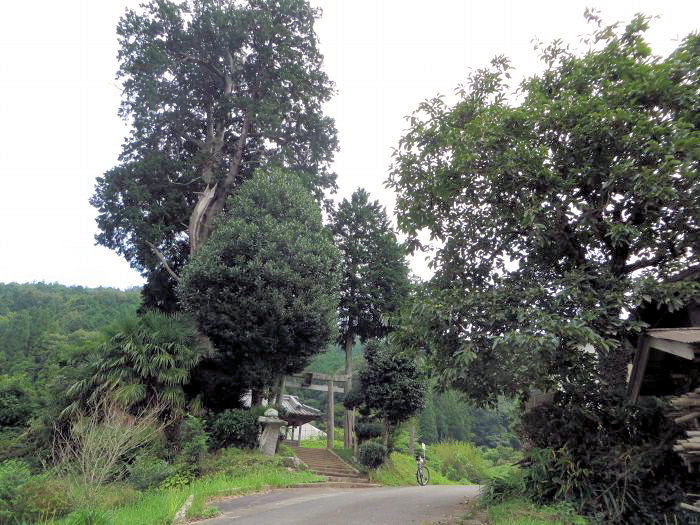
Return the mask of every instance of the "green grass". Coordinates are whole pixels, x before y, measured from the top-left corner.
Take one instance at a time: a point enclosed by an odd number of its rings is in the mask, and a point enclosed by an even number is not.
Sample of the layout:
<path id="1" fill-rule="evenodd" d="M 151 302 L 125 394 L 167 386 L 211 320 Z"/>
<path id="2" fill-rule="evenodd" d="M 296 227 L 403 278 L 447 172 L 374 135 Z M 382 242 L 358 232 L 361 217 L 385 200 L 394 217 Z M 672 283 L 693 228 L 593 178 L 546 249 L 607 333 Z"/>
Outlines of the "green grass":
<path id="1" fill-rule="evenodd" d="M 370 479 L 375 482 L 384 485 L 395 486 L 416 485 L 416 471 L 417 467 L 415 459 L 409 455 L 393 452 L 385 463 L 380 468 L 375 471 L 370 471 Z M 440 473 L 439 470 L 428 465 L 430 472 L 430 485 L 436 485 L 455 484 Z"/>
<path id="2" fill-rule="evenodd" d="M 497 505 L 488 507 L 487 512 L 491 525 L 584 525 L 588 522 L 584 518 L 576 515 L 569 507 L 561 505 L 551 506 L 537 506 L 532 503 L 522 499 L 513 499 Z"/>
<path id="3" fill-rule="evenodd" d="M 186 486 L 167 489 L 156 489 L 139 493 L 127 503 L 120 506 L 109 508 L 108 504 L 95 504 L 89 505 L 95 510 L 100 511 L 105 515 L 104 525 L 165 525 L 169 523 L 190 494 L 194 495 L 192 504 L 186 516 L 191 519 L 212 516 L 218 512 L 208 504 L 211 500 L 233 495 L 245 494 L 271 488 L 320 481 L 325 478 L 306 472 L 293 472 L 288 470 L 272 458 L 263 457 L 258 452 L 240 451 L 228 449 L 225 454 L 217 455 L 215 465 L 222 470 L 200 478 Z M 78 513 L 87 509 L 80 509 L 62 519 L 47 521 L 45 525 L 71 525 L 84 522 L 76 521 Z"/>

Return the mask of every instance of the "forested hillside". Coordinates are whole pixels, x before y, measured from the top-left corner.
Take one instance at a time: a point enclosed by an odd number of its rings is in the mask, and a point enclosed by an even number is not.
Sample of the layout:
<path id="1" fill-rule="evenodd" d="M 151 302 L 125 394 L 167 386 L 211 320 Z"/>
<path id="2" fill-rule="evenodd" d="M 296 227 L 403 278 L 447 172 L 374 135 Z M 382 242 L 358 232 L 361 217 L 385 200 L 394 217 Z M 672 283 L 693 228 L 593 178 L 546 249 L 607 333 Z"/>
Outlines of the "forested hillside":
<path id="1" fill-rule="evenodd" d="M 25 284 L 0 284 L 0 374 L 24 373 L 34 378 L 49 359 L 67 348 L 78 346 L 95 335 L 98 330 L 116 319 L 134 314 L 141 302 L 139 290 L 122 291 L 109 288 L 93 289 L 41 283 Z"/>

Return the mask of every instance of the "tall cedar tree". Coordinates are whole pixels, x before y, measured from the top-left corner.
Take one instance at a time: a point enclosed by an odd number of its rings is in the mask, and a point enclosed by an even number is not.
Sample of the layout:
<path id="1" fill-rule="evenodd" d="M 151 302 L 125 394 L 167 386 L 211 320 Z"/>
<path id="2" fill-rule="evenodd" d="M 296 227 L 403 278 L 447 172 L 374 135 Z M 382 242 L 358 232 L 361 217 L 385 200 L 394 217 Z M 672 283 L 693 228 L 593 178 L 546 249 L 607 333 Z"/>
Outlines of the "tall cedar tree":
<path id="1" fill-rule="evenodd" d="M 644 38 L 648 20 L 640 15 L 625 27 L 603 26 L 595 16 L 587 14 L 599 26 L 587 43 L 590 49 L 579 57 L 557 42 L 541 50 L 545 71 L 521 83 L 518 98 L 510 98 L 508 60 L 497 57 L 490 68 L 474 72 L 456 104 L 449 108 L 440 97 L 424 102 L 411 119 L 412 127 L 400 142 L 388 183 L 397 193 L 398 226 L 414 238 L 423 227 L 440 243 L 434 261 L 436 276 L 419 294 L 421 299 L 405 316 L 405 340 L 430 353 L 445 383 L 454 385 L 479 402 L 496 401 L 498 394 L 526 396 L 530 387 L 550 388 L 563 382 L 622 387 L 633 338 L 645 325 L 632 313 L 644 301 L 679 309 L 699 289 L 696 282 L 687 279 L 700 268 L 700 79 L 700 35 L 689 35 L 666 59 L 653 55 Z"/>
<path id="2" fill-rule="evenodd" d="M 255 392 L 276 385 L 283 374 L 300 371 L 313 355 L 323 350 L 336 334 L 336 310 L 338 299 L 340 256 L 327 229 L 323 227 L 320 207 L 300 180 L 292 175 L 275 171 L 259 174 L 244 183 L 237 194 L 230 198 L 227 212 L 221 216 L 208 242 L 192 257 L 183 271 L 177 290 L 182 305 L 195 316 L 201 328 L 221 354 L 221 359 L 242 372 L 243 379 Z"/>
<path id="3" fill-rule="evenodd" d="M 409 292 L 408 270 L 403 249 L 399 244 L 383 207 L 376 200 L 370 203 L 368 193 L 362 187 L 353 193 L 350 200 L 344 199 L 333 213 L 331 226 L 336 244 L 342 255 L 342 279 L 339 308 L 340 342 L 346 353 L 346 375 L 352 378 L 352 347 L 357 337 L 362 341 L 386 335 L 388 328 L 383 316 L 395 313 Z M 352 434 L 352 413 L 345 412 L 345 446 L 349 448 Z"/>
<path id="4" fill-rule="evenodd" d="M 211 233 L 215 218 L 225 209 L 227 199 L 258 166 L 277 165 L 297 174 L 320 200 L 324 190 L 335 188 L 335 176 L 327 170 L 337 145 L 334 121 L 323 115 L 322 106 L 333 94 L 333 85 L 321 69 L 322 57 L 318 50 L 314 22 L 319 13 L 304 0 L 189 0 L 182 2 L 151 0 L 138 11 L 128 10 L 118 24 L 120 67 L 116 76 L 124 86 L 120 114 L 133 128 L 123 147 L 119 164 L 98 178 L 91 204 L 99 210 L 97 243 L 115 250 L 150 279 L 144 291 L 147 305 L 173 311 L 173 287 L 188 257 L 199 249 Z"/>

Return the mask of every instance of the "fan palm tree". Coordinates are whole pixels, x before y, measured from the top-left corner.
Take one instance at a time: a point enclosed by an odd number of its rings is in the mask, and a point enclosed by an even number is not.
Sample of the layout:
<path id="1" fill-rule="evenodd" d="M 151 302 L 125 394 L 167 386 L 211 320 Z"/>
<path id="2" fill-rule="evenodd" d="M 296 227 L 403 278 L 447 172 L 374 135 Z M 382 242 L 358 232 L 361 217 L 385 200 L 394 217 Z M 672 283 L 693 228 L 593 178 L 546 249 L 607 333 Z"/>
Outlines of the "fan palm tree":
<path id="1" fill-rule="evenodd" d="M 169 315 L 154 311 L 149 311 L 142 315 L 124 319 L 110 326 L 106 331 L 106 337 L 99 350 L 99 357 L 88 376 L 72 385 L 67 393 L 76 400 L 67 407 L 64 413 L 71 413 L 85 404 L 94 405 L 106 397 L 110 397 L 124 409 L 137 410 L 147 406 L 161 405 L 170 415 L 181 414 L 187 404 L 183 387 L 189 380 L 191 370 L 207 352 L 206 346 L 197 332 L 194 322 L 182 314 Z"/>

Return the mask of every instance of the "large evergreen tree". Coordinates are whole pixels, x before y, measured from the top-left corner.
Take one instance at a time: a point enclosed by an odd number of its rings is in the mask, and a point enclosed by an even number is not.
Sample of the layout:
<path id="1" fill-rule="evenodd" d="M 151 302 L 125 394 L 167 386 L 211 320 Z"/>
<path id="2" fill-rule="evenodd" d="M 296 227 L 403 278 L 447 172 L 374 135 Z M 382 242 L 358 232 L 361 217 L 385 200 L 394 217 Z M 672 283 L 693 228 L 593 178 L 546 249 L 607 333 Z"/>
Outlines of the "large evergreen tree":
<path id="1" fill-rule="evenodd" d="M 339 277 L 339 254 L 322 222 L 320 207 L 297 177 L 277 171 L 262 172 L 243 184 L 237 194 L 230 199 L 228 212 L 220 219 L 208 242 L 191 258 L 178 285 L 178 294 L 183 306 L 195 316 L 202 330 L 211 340 L 223 358 L 243 373 L 244 381 L 257 392 L 277 384 L 282 375 L 301 370 L 313 355 L 324 349 L 335 333 Z"/>
<path id="2" fill-rule="evenodd" d="M 408 270 L 403 249 L 398 242 L 384 208 L 376 201 L 370 202 L 368 193 L 360 188 L 353 193 L 350 200 L 344 199 L 333 213 L 331 226 L 335 241 L 342 254 L 342 278 L 339 311 L 340 334 L 339 341 L 346 351 L 346 376 L 352 378 L 352 348 L 356 339 L 363 341 L 385 335 L 389 329 L 384 316 L 395 312 L 408 294 L 409 289 Z M 352 413 L 347 410 L 345 421 L 345 446 L 349 448 L 352 434 Z"/>
<path id="3" fill-rule="evenodd" d="M 304 0 L 223 0 L 190 0 L 183 2 L 152 0 L 137 11 L 128 10 L 117 26 L 120 42 L 118 78 L 122 81 L 123 95 L 120 113 L 133 127 L 124 144 L 119 164 L 100 177 L 91 203 L 98 209 L 98 243 L 117 251 L 150 279 L 145 291 L 159 296 L 145 299 L 147 304 L 171 310 L 174 282 L 190 254 L 196 253 L 212 232 L 215 217 L 225 209 L 227 199 L 257 167 L 274 164 L 299 175 L 318 198 L 336 183 L 327 168 L 337 144 L 333 120 L 323 115 L 322 105 L 332 95 L 332 84 L 321 69 L 322 60 L 313 26 L 318 13 Z"/>

